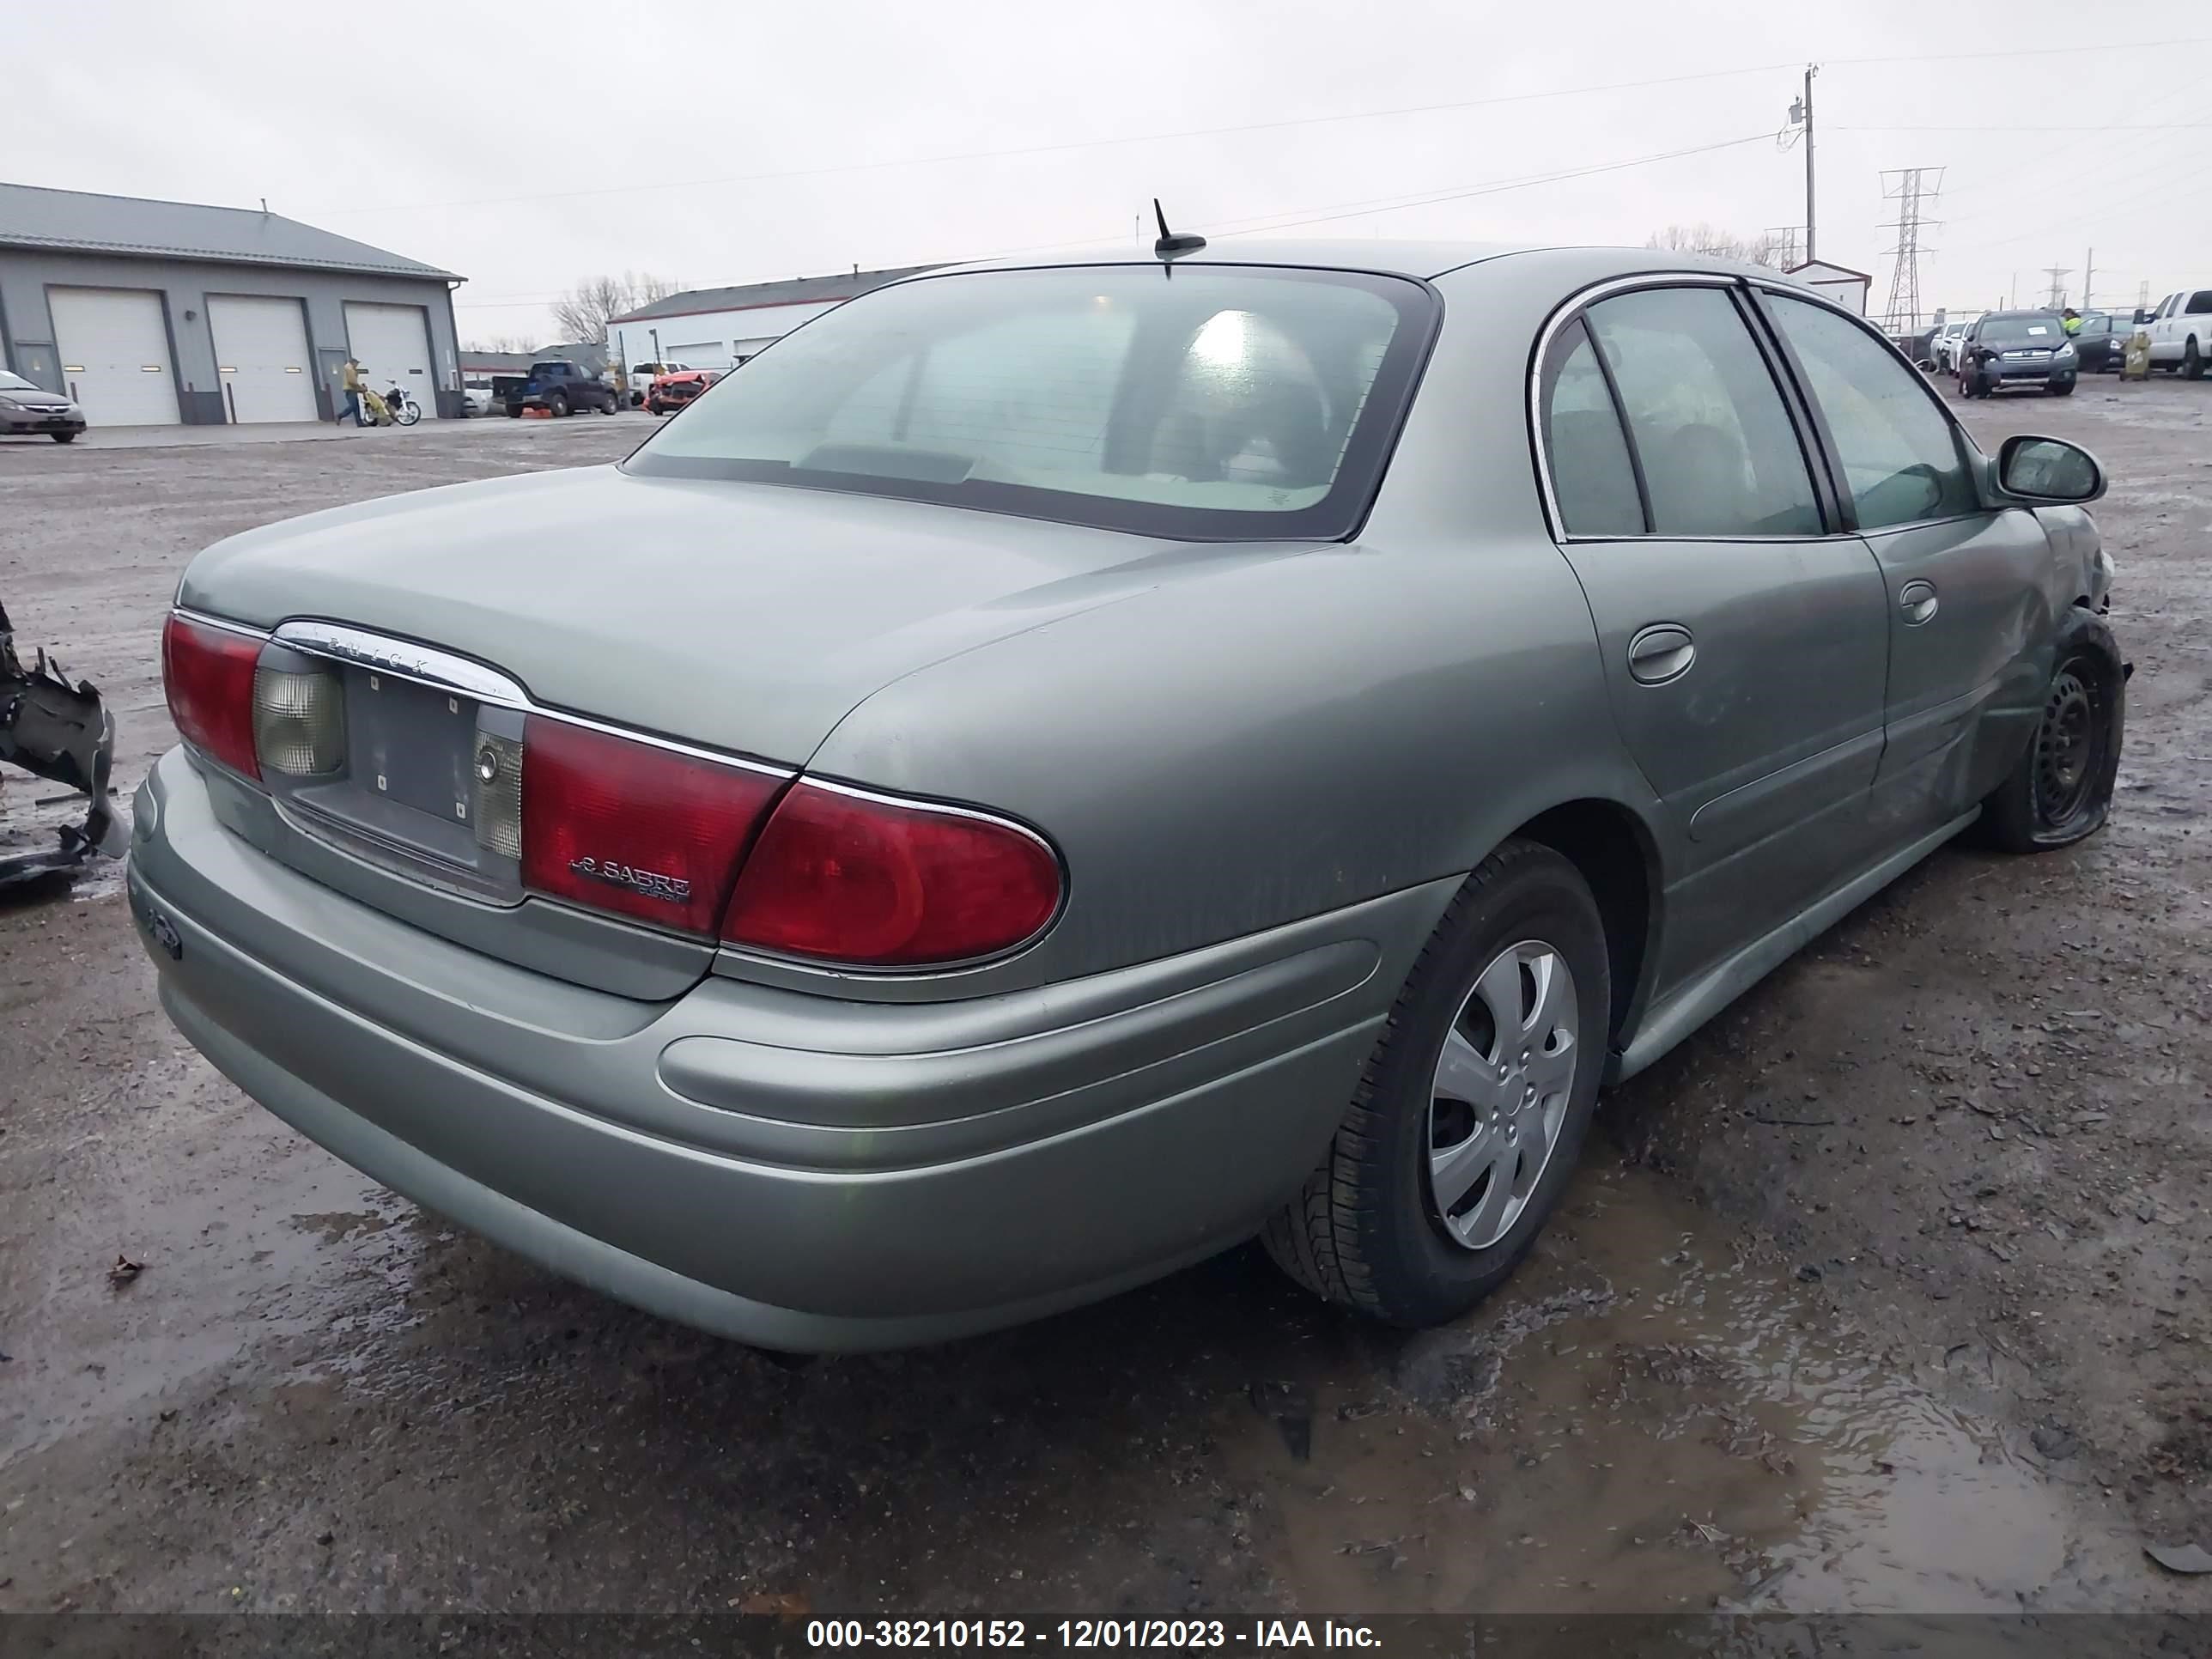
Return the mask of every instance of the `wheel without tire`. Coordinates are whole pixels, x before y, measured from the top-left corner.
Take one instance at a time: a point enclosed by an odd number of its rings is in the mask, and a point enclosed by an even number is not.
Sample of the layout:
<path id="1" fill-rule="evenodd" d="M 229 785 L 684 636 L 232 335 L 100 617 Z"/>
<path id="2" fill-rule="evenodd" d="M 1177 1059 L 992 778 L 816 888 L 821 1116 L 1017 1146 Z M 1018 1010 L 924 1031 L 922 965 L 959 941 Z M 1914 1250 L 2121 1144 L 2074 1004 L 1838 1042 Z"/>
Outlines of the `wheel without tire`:
<path id="1" fill-rule="evenodd" d="M 1985 800 L 1978 830 L 1984 841 L 2002 850 L 2021 853 L 2050 850 L 2079 842 L 2103 826 L 2108 817 L 2121 751 L 2124 729 L 2125 671 L 2108 626 L 2086 611 L 2075 610 L 2062 631 L 2057 661 L 2033 735 L 2014 769 Z"/>
<path id="2" fill-rule="evenodd" d="M 1401 1327 L 1431 1326 L 1462 1316 L 1505 1280 L 1529 1248 L 1573 1173 L 1607 1060 L 1611 994 L 1604 927 L 1586 882 L 1569 860 L 1535 842 L 1512 841 L 1483 861 L 1452 901 L 1402 990 L 1328 1153 L 1297 1196 L 1268 1222 L 1264 1242 L 1279 1266 L 1318 1294 Z"/>

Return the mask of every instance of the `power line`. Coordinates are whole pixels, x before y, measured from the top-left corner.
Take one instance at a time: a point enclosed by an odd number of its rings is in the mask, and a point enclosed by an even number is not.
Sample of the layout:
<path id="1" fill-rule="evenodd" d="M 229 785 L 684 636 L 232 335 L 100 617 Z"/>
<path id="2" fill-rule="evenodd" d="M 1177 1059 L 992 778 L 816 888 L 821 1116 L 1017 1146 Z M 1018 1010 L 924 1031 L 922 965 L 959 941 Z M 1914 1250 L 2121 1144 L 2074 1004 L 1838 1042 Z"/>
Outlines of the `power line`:
<path id="1" fill-rule="evenodd" d="M 994 160 L 1442 112 L 1741 77 L 1800 67 L 1793 61 L 1658 77 L 1491 95 L 1481 98 L 1040 144 L 685 179 L 622 184 L 580 189 L 416 204 L 345 204 L 343 210 L 357 215 L 424 211 L 762 182 L 982 160 Z M 1944 54 L 1948 63 L 2212 44 L 2212 36 L 2124 43 L 2087 43 L 2063 48 L 2036 48 Z M 1823 60 L 1842 65 L 1880 65 L 1926 61 L 1921 54 L 1888 54 Z"/>
<path id="2" fill-rule="evenodd" d="M 1445 203 L 1618 172 L 1767 141 L 1772 135 L 1764 132 L 1638 157 L 1403 196 L 1382 198 L 1224 220 L 1199 222 L 1193 227 L 1217 236 L 1246 235 Z M 1118 236 L 1077 241 L 1062 240 L 998 250 L 965 257 L 978 260 L 1012 258 L 1029 253 L 1122 245 L 1127 239 Z M 523 308 L 552 302 L 562 295 L 548 295 L 538 300 L 518 298 L 506 301 L 456 301 L 456 309 Z"/>

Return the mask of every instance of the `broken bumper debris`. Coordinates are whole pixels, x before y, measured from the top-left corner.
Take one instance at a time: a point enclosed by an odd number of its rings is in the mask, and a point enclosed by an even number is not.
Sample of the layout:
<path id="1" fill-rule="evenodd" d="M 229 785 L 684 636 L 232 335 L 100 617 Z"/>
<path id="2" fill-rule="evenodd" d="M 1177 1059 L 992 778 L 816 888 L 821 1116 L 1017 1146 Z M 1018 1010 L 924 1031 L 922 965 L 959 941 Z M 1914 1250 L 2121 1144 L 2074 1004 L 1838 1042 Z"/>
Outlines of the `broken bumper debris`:
<path id="1" fill-rule="evenodd" d="M 0 607 L 0 760 L 88 797 L 90 808 L 82 824 L 59 827 L 53 847 L 24 853 L 0 848 L 0 890 L 74 870 L 96 855 L 121 857 L 127 840 L 111 803 L 110 777 L 114 738 L 113 720 L 89 681 L 72 684 L 41 648 L 27 668 L 19 657 L 5 609 Z"/>

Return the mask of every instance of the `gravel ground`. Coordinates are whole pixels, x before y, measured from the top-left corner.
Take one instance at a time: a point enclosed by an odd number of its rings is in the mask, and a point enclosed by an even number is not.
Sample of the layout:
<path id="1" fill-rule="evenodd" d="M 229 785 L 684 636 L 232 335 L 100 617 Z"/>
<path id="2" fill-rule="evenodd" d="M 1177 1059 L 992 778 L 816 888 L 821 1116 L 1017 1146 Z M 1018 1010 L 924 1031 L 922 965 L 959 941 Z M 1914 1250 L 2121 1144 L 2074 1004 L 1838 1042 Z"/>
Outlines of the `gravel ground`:
<path id="1" fill-rule="evenodd" d="M 1610 1097 L 1580 1186 L 1515 1285 L 1459 1328 L 1410 1339 L 1319 1310 L 1243 1252 L 1091 1310 L 940 1351 L 792 1364 L 695 1335 L 598 1299 L 428 1218 L 289 1133 L 206 1068 L 161 1018 L 112 874 L 0 921 L 0 1608 L 995 1612 L 2129 1608 L 2212 1610 L 2212 1581 L 2163 1576 L 2141 1547 L 2212 1537 L 2207 986 L 2212 732 L 2212 387 L 2167 382 L 1967 410 L 1983 441 L 2033 428 L 2087 441 L 2116 479 L 2097 515 L 2120 569 L 2113 623 L 2137 665 L 2114 823 L 2082 848 L 2031 861 L 1948 850 L 1838 927 L 1654 1071 Z M 616 459 L 644 429 L 633 418 L 366 433 L 354 441 L 101 451 L 0 444 L 0 588 L 25 641 L 54 643 L 116 706 L 125 793 L 170 738 L 152 646 L 178 571 L 196 549 L 236 529 L 336 503 L 492 474 Z M 0 825 L 21 827 L 31 781 L 12 776 Z"/>

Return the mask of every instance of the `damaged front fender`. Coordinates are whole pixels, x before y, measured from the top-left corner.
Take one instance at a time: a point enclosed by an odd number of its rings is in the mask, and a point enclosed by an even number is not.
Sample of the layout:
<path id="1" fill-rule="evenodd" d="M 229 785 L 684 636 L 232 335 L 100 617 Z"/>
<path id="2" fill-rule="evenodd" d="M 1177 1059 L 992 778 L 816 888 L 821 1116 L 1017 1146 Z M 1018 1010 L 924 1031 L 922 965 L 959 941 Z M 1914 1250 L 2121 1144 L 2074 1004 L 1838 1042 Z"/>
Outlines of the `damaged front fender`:
<path id="1" fill-rule="evenodd" d="M 10 622 L 0 606 L 0 760 L 88 796 L 91 806 L 82 824 L 61 827 L 53 848 L 0 858 L 0 888 L 74 869 L 96 854 L 121 857 L 127 838 L 111 802 L 110 780 L 115 732 L 112 717 L 89 682 L 70 683 L 41 648 L 27 668 L 17 654 Z"/>

